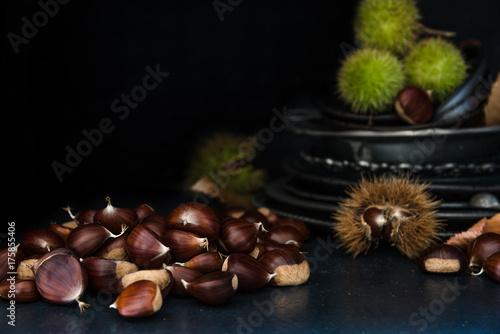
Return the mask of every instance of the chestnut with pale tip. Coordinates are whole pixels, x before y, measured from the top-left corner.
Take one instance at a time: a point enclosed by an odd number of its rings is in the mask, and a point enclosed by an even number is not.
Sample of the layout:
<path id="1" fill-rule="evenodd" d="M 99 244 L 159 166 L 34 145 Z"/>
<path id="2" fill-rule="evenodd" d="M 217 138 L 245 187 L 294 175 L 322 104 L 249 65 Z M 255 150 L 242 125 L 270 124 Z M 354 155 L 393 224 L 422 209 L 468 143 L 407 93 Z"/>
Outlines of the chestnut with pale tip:
<path id="1" fill-rule="evenodd" d="M 190 202 L 181 204 L 175 208 L 168 214 L 167 219 L 170 224 L 170 227 L 175 229 L 187 231 L 209 239 L 210 240 L 214 240 L 218 238 L 220 230 L 220 223 L 217 215 L 213 209 L 205 204 L 194 202 Z"/>
<path id="2" fill-rule="evenodd" d="M 267 239 L 273 241 L 277 242 L 281 244 L 294 245 L 299 249 L 303 247 L 304 243 L 304 238 L 302 234 L 295 228 L 291 226 L 283 225 L 281 226 L 275 226 L 270 229 L 268 233 L 266 233 Z"/>
<path id="3" fill-rule="evenodd" d="M 13 300 L 17 302 L 31 302 L 36 301 L 40 299 L 40 295 L 38 291 L 34 280 L 25 280 L 18 277 L 15 277 L 13 285 L 10 279 L 6 278 L 0 282 L 0 296 L 4 298 L 9 300 Z M 12 290 L 12 285 L 14 286 L 14 290 Z"/>
<path id="4" fill-rule="evenodd" d="M 126 225 L 122 226 L 122 229 L 120 233 L 116 235 L 103 226 L 97 223 L 90 223 L 81 225 L 72 230 L 66 242 L 66 246 L 73 251 L 78 257 L 83 258 L 90 256 L 100 248 L 108 239 L 120 237 L 127 229 Z"/>
<path id="5" fill-rule="evenodd" d="M 469 258 L 469 268 L 473 275 L 480 275 L 483 271 L 483 265 L 485 261 L 489 256 L 498 251 L 500 251 L 500 234 L 489 232 L 480 235 L 470 244 L 467 251 Z"/>
<path id="6" fill-rule="evenodd" d="M 417 87 L 409 86 L 400 91 L 397 96 L 394 106 L 398 115 L 402 120 L 411 125 L 427 123 L 432 117 L 434 112 L 434 106 L 427 92 Z"/>
<path id="7" fill-rule="evenodd" d="M 117 309 L 120 315 L 126 317 L 133 317 L 133 318 L 150 316 L 160 310 L 163 303 L 163 298 L 159 287 L 153 282 L 149 280 L 141 280 L 133 283 L 123 290 L 119 295 L 113 304 L 109 306 L 110 308 Z"/>
<path id="8" fill-rule="evenodd" d="M 137 225 L 138 219 L 136 212 L 130 209 L 124 208 L 120 208 L 112 206 L 110 197 L 106 197 L 107 204 L 106 208 L 97 211 L 94 216 L 94 222 L 100 224 L 105 227 L 114 234 L 119 234 L 122 230 L 124 225 L 131 229 Z"/>
<path id="9" fill-rule="evenodd" d="M 126 274 L 119 278 L 117 282 L 117 288 L 119 293 L 135 282 L 142 280 L 149 280 L 154 282 L 159 287 L 163 297 L 169 294 L 172 288 L 173 284 L 173 280 L 171 272 L 167 270 L 166 265 L 164 265 L 163 268 L 156 269 L 142 270 Z"/>
<path id="10" fill-rule="evenodd" d="M 271 279 L 277 275 L 276 273 L 271 274 L 267 272 L 263 265 L 257 260 L 248 254 L 242 253 L 233 253 L 228 256 L 223 263 L 222 270 L 234 274 L 238 277 L 238 291 L 255 291 L 268 283 Z"/>
<path id="11" fill-rule="evenodd" d="M 179 262 L 173 264 L 189 268 L 194 269 L 204 274 L 221 270 L 223 263 L 222 257 L 221 257 L 220 253 L 216 252 L 208 252 L 206 253 L 202 253 L 193 257 L 189 260 L 183 263 Z"/>
<path id="12" fill-rule="evenodd" d="M 418 260 L 418 265 L 422 272 L 430 274 L 449 275 L 457 275 L 462 273 L 467 267 L 467 259 L 464 253 L 458 248 L 454 246 L 446 244 L 435 244 L 425 249 L 421 254 Z"/>
<path id="13" fill-rule="evenodd" d="M 238 288 L 238 277 L 234 274 L 222 271 L 206 274 L 190 282 L 181 279 L 181 281 L 187 292 L 201 302 L 212 305 L 219 305 L 228 302 Z"/>
<path id="14" fill-rule="evenodd" d="M 180 261 L 187 261 L 195 256 L 207 251 L 208 249 L 209 241 L 207 237 L 202 237 L 194 233 L 182 230 L 171 229 L 166 232 L 164 237 L 165 243 L 170 249 L 173 256 Z"/>
<path id="15" fill-rule="evenodd" d="M 295 251 L 280 249 L 275 249 L 265 253 L 260 257 L 259 261 L 268 273 L 277 274 L 269 281 L 268 285 L 273 286 L 295 286 L 300 285 L 306 282 L 310 275 L 310 269 L 309 264 L 305 256 L 299 252 Z"/>
<path id="16" fill-rule="evenodd" d="M 46 228 L 38 228 L 29 231 L 23 235 L 20 241 L 19 246 L 25 256 L 30 256 L 40 254 L 44 254 L 49 252 L 54 249 L 58 248 L 65 247 L 65 242 L 63 238 L 54 232 Z"/>
<path id="17" fill-rule="evenodd" d="M 77 302 L 81 313 L 90 305 L 79 300 L 86 290 L 88 277 L 85 269 L 78 259 L 74 256 L 67 253 L 60 249 L 62 251 L 55 251 L 44 255 L 37 263 L 35 273 L 35 281 L 37 289 L 42 297 L 49 302 L 57 304 L 67 304 Z"/>
<path id="18" fill-rule="evenodd" d="M 74 229 L 55 223 L 51 223 L 48 228 L 48 229 L 57 234 L 64 240 L 66 241 L 69 235 L 72 231 Z"/>
<path id="19" fill-rule="evenodd" d="M 238 219 L 228 219 L 223 222 L 219 239 L 219 243 L 224 249 L 230 253 L 249 253 L 253 251 L 256 246 L 258 233 L 265 230 L 263 227 L 262 223 L 253 223 Z"/>
<path id="20" fill-rule="evenodd" d="M 184 286 L 182 282 L 183 281 L 187 282 L 191 282 L 196 279 L 204 275 L 204 274 L 194 269 L 177 265 L 170 266 L 166 266 L 166 269 L 171 273 L 173 281 L 173 285 L 171 291 L 173 295 L 180 297 L 185 297 L 189 296 L 189 295 Z"/>
<path id="21" fill-rule="evenodd" d="M 160 268 L 171 260 L 170 248 L 153 232 L 149 228 L 139 225 L 133 229 L 133 230 L 127 239 L 126 246 L 128 255 L 135 264 L 146 269 L 155 269 Z"/>

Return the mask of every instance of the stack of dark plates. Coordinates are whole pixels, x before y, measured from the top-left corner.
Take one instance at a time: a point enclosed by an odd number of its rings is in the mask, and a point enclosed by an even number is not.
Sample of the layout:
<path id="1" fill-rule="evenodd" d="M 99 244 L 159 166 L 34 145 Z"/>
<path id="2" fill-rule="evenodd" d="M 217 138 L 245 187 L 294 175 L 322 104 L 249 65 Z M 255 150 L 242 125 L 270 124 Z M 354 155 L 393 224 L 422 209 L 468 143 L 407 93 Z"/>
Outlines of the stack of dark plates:
<path id="1" fill-rule="evenodd" d="M 357 183 L 362 175 L 380 175 L 386 173 L 408 173 L 422 182 L 428 183 L 430 191 L 441 201 L 438 214 L 447 224 L 446 235 L 463 230 L 484 217 L 491 217 L 500 210 L 500 205 L 495 199 L 500 196 L 500 127 L 485 127 L 480 124 L 484 104 L 487 99 L 489 89 L 485 61 L 480 53 L 476 52 L 474 57 L 469 57 L 470 71 L 469 77 L 456 93 L 436 109 L 434 117 L 428 124 L 417 126 L 404 125 L 394 114 L 375 116 L 362 116 L 351 113 L 334 98 L 334 94 L 322 94 L 311 99 L 314 103 L 310 107 L 290 109 L 288 113 L 291 123 L 288 128 L 301 141 L 306 141 L 310 144 L 283 166 L 287 176 L 269 183 L 264 192 L 254 197 L 254 204 L 268 207 L 282 215 L 298 218 L 317 226 L 332 227 L 334 223 L 330 215 L 339 208 L 338 203 L 345 194 L 346 188 Z"/>

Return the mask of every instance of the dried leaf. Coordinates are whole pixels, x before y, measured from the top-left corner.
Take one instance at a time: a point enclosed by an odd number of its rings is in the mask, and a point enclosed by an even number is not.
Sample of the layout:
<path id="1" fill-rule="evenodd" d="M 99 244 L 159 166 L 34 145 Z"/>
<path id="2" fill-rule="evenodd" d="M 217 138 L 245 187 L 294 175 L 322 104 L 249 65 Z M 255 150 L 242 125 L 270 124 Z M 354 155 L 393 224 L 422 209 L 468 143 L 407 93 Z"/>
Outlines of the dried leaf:
<path id="1" fill-rule="evenodd" d="M 500 72 L 495 82 L 492 86 L 490 95 L 487 103 L 484 108 L 485 118 L 485 126 L 493 126 L 500 125 Z"/>
<path id="2" fill-rule="evenodd" d="M 496 233 L 500 233 L 500 213 L 499 213 L 488 219 L 485 227 L 483 233 L 492 232 Z"/>
<path id="3" fill-rule="evenodd" d="M 466 251 L 469 244 L 473 242 L 478 236 L 482 234 L 487 223 L 487 218 L 483 218 L 483 219 L 476 223 L 466 231 L 456 234 L 446 241 L 445 244 L 453 245 L 459 248 L 463 251 Z"/>

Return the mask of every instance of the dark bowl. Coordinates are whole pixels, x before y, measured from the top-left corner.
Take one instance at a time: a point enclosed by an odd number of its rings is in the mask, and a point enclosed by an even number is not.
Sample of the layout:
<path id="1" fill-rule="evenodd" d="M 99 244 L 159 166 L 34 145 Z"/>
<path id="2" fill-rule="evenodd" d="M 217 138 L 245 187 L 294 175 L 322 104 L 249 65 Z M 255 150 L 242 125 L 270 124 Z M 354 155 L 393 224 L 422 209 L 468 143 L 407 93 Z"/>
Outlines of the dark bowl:
<path id="1" fill-rule="evenodd" d="M 461 126 L 474 126 L 481 122 L 483 117 L 483 106 L 487 99 L 490 88 L 488 81 L 484 79 L 488 75 L 486 58 L 479 42 L 475 41 L 467 41 L 460 44 L 469 69 L 467 78 L 455 92 L 441 104 L 436 106 L 433 118 L 427 123 L 419 125 L 409 125 L 403 122 L 397 115 L 394 110 L 381 114 L 357 114 L 351 111 L 349 106 L 342 102 L 335 93 L 335 89 L 329 85 L 314 95 L 313 100 L 322 113 L 326 121 L 335 129 L 359 129 L 379 131 L 388 131 L 414 129 L 441 128 Z"/>

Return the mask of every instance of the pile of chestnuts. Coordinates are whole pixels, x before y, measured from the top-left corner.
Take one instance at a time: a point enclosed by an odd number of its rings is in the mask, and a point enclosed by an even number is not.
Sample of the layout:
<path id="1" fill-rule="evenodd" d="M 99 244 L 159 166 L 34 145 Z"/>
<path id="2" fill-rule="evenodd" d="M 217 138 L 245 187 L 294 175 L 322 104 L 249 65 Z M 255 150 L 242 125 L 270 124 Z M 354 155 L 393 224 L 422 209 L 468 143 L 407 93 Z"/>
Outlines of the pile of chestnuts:
<path id="1" fill-rule="evenodd" d="M 424 273 L 450 275 L 469 274 L 476 276 L 486 273 L 492 280 L 500 283 L 500 234 L 491 232 L 481 234 L 470 243 L 463 250 L 456 246 L 448 244 L 436 244 L 429 247 L 423 251 L 419 258 L 419 267 Z"/>
<path id="2" fill-rule="evenodd" d="M 191 296 L 204 303 L 218 305 L 227 302 L 236 291 L 254 291 L 264 286 L 293 286 L 303 284 L 308 280 L 310 272 L 309 264 L 300 250 L 309 236 L 309 229 L 303 222 L 295 219 L 279 217 L 266 208 L 256 209 L 228 208 L 220 212 L 204 204 L 192 202 L 180 204 L 167 215 L 155 212 L 149 205 L 143 204 L 133 209 L 113 207 L 109 198 L 105 198 L 108 203 L 105 208 L 98 210 L 86 209 L 74 215 L 66 208 L 73 220 L 64 224 L 51 224 L 47 227 L 34 229 L 24 235 L 14 250 L 6 248 L 0 250 L 0 296 L 20 302 L 35 301 L 42 298 L 50 303 L 61 304 L 77 303 L 82 313 L 89 305 L 82 300 L 88 286 L 99 291 L 106 291 L 118 296 L 109 308 L 115 308 L 123 317 L 142 317 L 152 315 L 161 308 L 164 298 L 169 294 L 181 297 Z M 14 281 L 6 274 L 12 271 L 10 257 L 15 257 L 16 276 Z"/>

